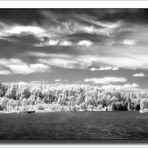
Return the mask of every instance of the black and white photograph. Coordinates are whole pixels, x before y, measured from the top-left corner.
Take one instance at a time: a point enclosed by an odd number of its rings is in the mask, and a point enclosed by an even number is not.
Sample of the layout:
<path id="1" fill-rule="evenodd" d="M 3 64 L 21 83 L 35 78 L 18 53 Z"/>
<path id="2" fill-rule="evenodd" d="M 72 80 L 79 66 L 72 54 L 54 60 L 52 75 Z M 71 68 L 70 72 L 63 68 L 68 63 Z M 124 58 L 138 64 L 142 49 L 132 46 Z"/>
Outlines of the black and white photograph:
<path id="1" fill-rule="evenodd" d="M 140 8 L 44 8 L 21 8 L 17 9 L 7 8 L 4 9 L 0 8 L 0 140 L 79 140 L 148 140 L 148 9 Z"/>

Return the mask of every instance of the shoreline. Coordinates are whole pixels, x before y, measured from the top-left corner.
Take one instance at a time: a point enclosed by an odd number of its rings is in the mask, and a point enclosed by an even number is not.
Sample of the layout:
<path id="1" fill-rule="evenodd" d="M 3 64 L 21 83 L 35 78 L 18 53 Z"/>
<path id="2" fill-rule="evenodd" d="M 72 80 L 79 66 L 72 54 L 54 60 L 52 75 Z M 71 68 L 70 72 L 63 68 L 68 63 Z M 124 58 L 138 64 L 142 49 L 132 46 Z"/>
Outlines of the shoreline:
<path id="1" fill-rule="evenodd" d="M 14 111 L 10 112 L 6 111 L 0 111 L 0 114 L 24 114 L 22 113 L 26 114 L 30 114 L 43 113 L 63 113 L 66 112 L 64 113 L 72 112 L 70 113 L 83 112 L 135 112 L 144 113 L 148 113 L 148 111 L 138 111 L 134 110 L 128 111 L 102 111 L 104 110 L 100 111 L 91 111 L 87 110 L 85 111 L 23 111 L 25 112 L 21 111 Z"/>

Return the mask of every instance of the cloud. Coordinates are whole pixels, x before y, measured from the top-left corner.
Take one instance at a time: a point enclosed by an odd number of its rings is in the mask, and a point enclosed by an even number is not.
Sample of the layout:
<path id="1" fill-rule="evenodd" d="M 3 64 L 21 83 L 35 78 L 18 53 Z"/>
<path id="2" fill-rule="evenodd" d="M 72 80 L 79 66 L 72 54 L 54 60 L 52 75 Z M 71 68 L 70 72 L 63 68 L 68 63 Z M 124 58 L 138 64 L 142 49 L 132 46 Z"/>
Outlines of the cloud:
<path id="1" fill-rule="evenodd" d="M 69 46 L 84 46 L 88 47 L 94 44 L 93 43 L 93 42 L 86 40 L 79 41 L 75 43 L 70 41 L 64 40 L 64 41 L 56 39 L 49 39 L 49 41 L 45 41 L 44 43 L 44 41 L 37 44 L 34 44 L 35 47 L 39 47 L 54 46 L 66 46 L 64 47 Z"/>
<path id="2" fill-rule="evenodd" d="M 25 26 L 17 24 L 7 24 L 0 22 L 0 28 L 1 26 L 0 32 L 1 30 L 0 36 L 4 38 L 7 37 L 7 38 L 11 36 L 23 36 L 32 35 L 39 39 L 39 40 L 43 37 L 50 37 L 50 35 L 45 32 L 47 31 L 43 28 L 36 25 L 35 27 L 35 25 L 31 25 Z"/>
<path id="3" fill-rule="evenodd" d="M 4 69 L 2 69 L 1 67 L 0 71 L 0 75 L 8 75 L 12 73 L 8 70 Z"/>
<path id="4" fill-rule="evenodd" d="M 59 57 L 51 58 L 52 57 L 48 58 L 38 58 L 38 59 L 37 61 L 41 63 L 48 64 L 48 65 L 62 68 L 73 69 L 88 69 L 89 66 L 91 66 L 91 62 L 90 64 L 88 60 L 88 62 L 83 62 L 79 60 L 80 59 L 74 56 L 68 57 L 67 55 L 67 58 L 64 58 L 64 54 L 62 59 L 62 55 L 60 59 L 60 55 Z"/>
<path id="5" fill-rule="evenodd" d="M 100 70 L 117 70 L 118 68 L 131 69 L 148 69 L 148 56 L 147 47 L 148 29 L 147 25 L 136 23 L 135 25 L 131 21 L 126 23 L 126 19 L 121 21 L 120 19 L 116 20 L 111 20 L 108 18 L 107 20 L 97 19 L 101 16 L 90 14 L 86 11 L 80 14 L 74 12 L 68 16 L 67 14 L 63 13 L 56 12 L 52 11 L 39 12 L 45 16 L 43 22 L 39 24 L 37 23 L 33 23 L 29 25 L 22 25 L 15 23 L 0 23 L 0 38 L 7 38 L 13 35 L 20 36 L 24 36 L 29 34 L 33 35 L 38 39 L 38 43 L 34 44 L 33 50 L 36 47 L 40 47 L 39 50 L 43 47 L 50 46 L 56 46 L 55 49 L 59 49 L 63 50 L 63 47 L 56 47 L 61 46 L 67 47 L 68 52 L 75 53 L 80 56 L 74 57 L 70 57 L 68 61 L 65 60 L 66 57 L 60 57 L 52 55 L 41 53 L 41 55 L 36 55 L 39 53 L 34 53 L 34 57 L 42 57 L 42 63 L 50 63 L 47 61 L 52 61 L 51 64 L 54 65 L 67 65 L 63 67 L 83 68 L 87 68 L 94 65 L 94 63 L 100 65 L 107 65 L 106 67 L 94 68 L 90 69 L 91 71 Z M 56 59 L 44 59 L 44 57 L 62 58 L 58 60 L 64 64 L 57 64 Z M 107 10 L 101 10 L 100 13 L 106 13 Z M 80 50 L 86 48 L 88 50 Z M 70 63 L 69 66 L 67 62 L 71 62 Z"/>
<path id="6" fill-rule="evenodd" d="M 130 57 L 132 58 L 128 57 L 103 57 L 99 59 L 98 58 L 98 62 L 101 62 L 108 65 L 116 66 L 121 68 L 130 69 L 143 68 L 144 66 L 142 62 L 143 61 L 139 62 L 140 61 L 136 58 L 134 58 Z"/>
<path id="7" fill-rule="evenodd" d="M 68 16 L 67 13 L 57 12 L 60 10 L 42 10 L 35 13 L 39 13 L 42 17 L 40 21 L 32 23 L 27 23 L 30 25 L 20 25 L 20 23 L 16 23 L 0 22 L 0 38 L 9 39 L 7 38 L 14 35 L 19 36 L 34 35 L 39 41 L 39 43 L 33 45 L 37 47 L 54 46 L 75 46 L 80 44 L 80 46 L 88 46 L 92 45 L 93 41 L 85 42 L 86 39 L 82 39 L 78 40 L 75 37 L 76 42 L 72 42 L 68 40 L 71 35 L 78 35 L 82 34 L 97 35 L 96 39 L 102 43 L 101 40 L 107 45 L 110 38 L 113 42 L 128 46 L 135 45 L 137 40 L 146 41 L 147 37 L 147 25 L 139 24 L 134 24 L 125 17 L 124 19 L 113 19 L 108 18 L 104 20 L 99 18 L 102 16 L 106 18 L 106 14 L 109 14 L 110 16 L 115 15 L 107 12 L 109 10 L 101 10 L 100 11 L 92 10 L 88 10 L 90 11 L 84 10 L 79 14 L 75 10 L 68 11 Z M 132 14 L 131 10 L 111 10 L 116 11 L 121 13 L 120 15 L 125 13 Z M 93 13 L 87 13 L 91 11 Z M 100 12 L 97 15 L 96 12 Z M 116 12 L 116 18 L 118 16 Z M 130 30 L 129 32 L 126 30 Z"/>
<path id="8" fill-rule="evenodd" d="M 40 42 L 41 43 L 35 44 L 33 45 L 37 47 L 50 46 L 57 46 L 55 45 L 62 46 L 69 46 L 76 45 L 72 43 L 73 42 L 67 40 L 67 37 L 70 35 L 85 33 L 105 36 L 107 37 L 114 32 L 117 28 L 121 27 L 122 22 L 111 22 L 97 21 L 92 19 L 88 19 L 87 17 L 82 15 L 80 19 L 76 19 L 76 17 L 72 17 L 70 20 L 66 15 L 64 22 L 61 18 L 65 17 L 63 16 L 65 15 L 61 15 L 58 17 L 57 13 L 47 12 L 41 12 L 46 18 L 43 22 L 38 24 L 37 22 L 29 25 L 21 25 L 16 23 L 10 24 L 5 23 L 1 22 L 0 26 L 2 26 L 2 31 L 0 34 L 1 37 L 7 37 L 15 35 L 18 36 L 34 35 Z M 78 45 L 83 46 L 90 46 L 92 43 L 90 41 L 86 43 L 85 39 L 82 43 L 80 40 L 77 44 Z M 48 41 L 43 39 L 48 38 Z M 53 16 L 51 17 L 49 19 L 49 16 Z M 79 16 L 78 14 L 77 17 Z"/>
<path id="9" fill-rule="evenodd" d="M 100 71 L 111 70 L 115 71 L 120 69 L 118 67 L 104 66 L 105 67 L 96 68 L 92 67 L 91 69 L 90 67 L 90 71 Z"/>
<path id="10" fill-rule="evenodd" d="M 43 41 L 37 44 L 34 44 L 35 47 L 41 47 L 50 46 L 54 46 L 58 45 L 59 41 L 57 40 L 51 39 L 48 41 L 43 42 L 45 41 Z"/>
<path id="11" fill-rule="evenodd" d="M 3 67 L 9 69 L 7 70 L 1 70 L 1 72 L 0 73 L 3 74 L 28 74 L 42 72 L 46 72 L 50 71 L 50 67 L 47 65 L 40 63 L 36 63 L 32 64 L 24 63 L 22 60 L 18 59 L 6 59 L 2 58 L 1 60 L 0 58 L 0 65 L 3 66 Z"/>
<path id="12" fill-rule="evenodd" d="M 119 68 L 130 69 L 134 70 L 137 69 L 148 69 L 148 62 L 147 55 L 139 54 L 134 55 L 134 54 L 127 52 L 129 53 L 122 54 L 122 52 L 121 50 L 121 54 L 117 53 L 114 53 L 114 52 L 109 55 L 109 54 L 101 56 L 97 55 L 87 55 L 73 56 L 63 55 L 60 57 L 61 56 L 57 54 L 57 58 L 56 56 L 52 58 L 44 58 L 43 56 L 44 54 L 41 54 L 41 58 L 38 59 L 39 62 L 44 63 L 55 66 L 66 68 L 66 67 L 71 68 L 87 69 L 92 66 L 91 71 L 100 70 L 118 70 Z M 107 65 L 104 67 L 96 68 L 92 68 L 94 67 L 94 64 L 103 65 Z M 48 55 L 44 57 L 52 57 L 52 55 L 50 55 L 46 54 Z M 36 56 L 37 56 L 37 52 L 36 55 L 34 54 Z M 67 59 L 68 58 L 70 59 Z"/>
<path id="13" fill-rule="evenodd" d="M 122 25 L 122 21 L 113 22 L 103 21 L 99 21 L 95 19 L 97 18 L 91 17 L 90 17 L 82 15 L 76 15 L 76 17 L 83 21 L 84 21 L 89 24 L 89 26 L 85 26 L 83 29 L 85 30 L 85 32 L 92 34 L 104 35 L 105 36 L 110 36 L 111 33 L 115 32 L 118 28 L 122 27 L 123 23 Z"/>
<path id="14" fill-rule="evenodd" d="M 106 54 L 105 50 L 101 52 L 104 54 L 100 55 L 96 54 L 97 55 L 89 54 L 85 55 L 87 54 L 77 56 L 73 54 L 67 54 L 55 53 L 57 54 L 52 53 L 34 52 L 29 52 L 27 53 L 29 56 L 36 57 L 38 62 L 45 63 L 49 65 L 66 68 L 70 68 L 87 69 L 90 67 L 93 67 L 88 70 L 93 71 L 101 71 L 110 70 L 114 71 L 119 70 L 119 68 L 136 70 L 137 69 L 148 69 L 148 61 L 146 52 L 144 55 L 142 53 L 138 54 L 138 53 L 135 54 L 129 51 L 130 52 L 124 53 L 121 49 L 120 53 L 122 54 L 116 53 L 117 52 L 113 50 Z M 101 65 L 107 65 L 105 66 L 99 66 Z M 105 53 L 105 54 L 103 53 L 104 51 Z M 93 66 L 96 65 L 98 66 Z"/>
<path id="15" fill-rule="evenodd" d="M 81 40 L 83 41 L 79 41 L 77 45 L 81 46 L 85 46 L 88 47 L 92 45 L 93 43 L 87 40 Z"/>
<path id="16" fill-rule="evenodd" d="M 12 58 L 11 59 L 1 58 L 0 61 L 0 65 L 5 66 L 12 64 L 22 64 L 23 63 L 20 59 L 16 59 Z"/>
<path id="17" fill-rule="evenodd" d="M 121 27 L 122 23 L 121 21 L 113 22 L 114 23 L 108 22 L 94 21 L 92 20 L 91 22 L 96 25 L 101 26 L 105 28 L 115 29 L 119 27 Z"/>
<path id="18" fill-rule="evenodd" d="M 60 82 L 62 80 L 60 79 L 55 79 L 55 82 Z"/>
<path id="19" fill-rule="evenodd" d="M 72 42 L 68 41 L 63 41 L 58 44 L 61 46 L 72 46 L 74 44 Z"/>
<path id="20" fill-rule="evenodd" d="M 104 21 L 100 21 L 96 20 L 97 18 L 90 16 L 88 16 L 84 15 L 86 16 L 82 15 L 76 15 L 76 17 L 90 24 L 92 24 L 97 25 L 95 26 L 102 28 L 100 27 L 105 28 L 117 28 L 121 26 L 122 24 L 122 22 L 120 21 L 112 22 Z"/>
<path id="21" fill-rule="evenodd" d="M 111 52 L 106 53 L 102 56 L 97 55 L 84 55 L 77 57 L 78 61 L 82 62 L 83 63 L 88 63 L 89 65 L 93 65 L 93 63 L 104 64 L 109 66 L 121 68 L 128 69 L 133 69 L 131 70 L 140 69 L 148 69 L 148 62 L 147 53 L 139 53 L 141 54 L 136 53 L 136 54 L 129 51 L 128 52 L 122 51 L 122 49 L 121 48 L 120 52 L 118 48 L 118 52 L 115 50 L 109 51 Z M 103 52 L 105 52 L 104 50 Z"/>
<path id="22" fill-rule="evenodd" d="M 49 23 L 49 21 L 43 21 L 45 22 L 39 25 L 36 23 L 29 25 L 23 26 L 25 25 L 13 24 L 8 24 L 1 22 L 0 26 L 2 26 L 2 29 L 0 29 L 1 33 L 0 32 L 0 37 L 4 39 L 10 40 L 9 37 L 12 36 L 23 36 L 32 35 L 36 38 L 38 39 L 39 43 L 36 43 L 32 45 L 36 47 L 57 46 L 84 46 L 88 47 L 92 45 L 93 45 L 93 41 L 90 41 L 86 39 L 81 39 L 80 37 L 80 40 L 76 39 L 78 41 L 74 42 L 68 40 L 70 35 L 73 35 L 86 33 L 90 35 L 100 35 L 101 39 L 103 38 L 103 42 L 108 43 L 108 38 L 112 38 L 112 35 L 117 34 L 119 28 L 120 28 L 125 24 L 121 21 L 112 22 L 108 21 L 99 21 L 95 19 L 86 17 L 86 16 L 81 15 L 81 16 L 77 15 L 76 17 L 80 19 L 66 19 L 63 22 L 60 18 L 64 16 L 57 17 L 57 14 L 56 14 L 49 12 L 42 12 L 46 17 L 55 23 L 56 24 Z M 123 43 L 124 45 L 124 42 L 130 45 L 129 41 L 124 40 Z M 49 18 L 49 16 L 53 16 L 55 17 L 55 19 L 51 18 Z M 48 17 L 47 15 L 48 13 L 49 15 Z"/>
<path id="23" fill-rule="evenodd" d="M 32 51 L 25 53 L 27 56 L 37 57 L 48 58 L 48 57 L 55 58 L 60 58 L 71 59 L 75 57 L 69 54 L 68 54 L 64 53 L 66 54 L 62 53 L 64 54 L 60 53 L 51 53 L 37 52 L 30 52 Z"/>
<path id="24" fill-rule="evenodd" d="M 33 73 L 44 72 L 48 72 L 49 71 L 49 67 L 47 65 L 36 63 L 38 64 L 29 64 L 29 65 L 25 63 L 21 63 L 23 64 L 19 64 L 15 65 L 17 64 L 13 65 L 13 64 L 6 66 L 9 68 L 10 68 L 11 71 L 16 74 L 28 74 Z"/>
<path id="25" fill-rule="evenodd" d="M 106 77 L 102 78 L 90 78 L 84 79 L 85 82 L 89 82 L 99 84 L 107 84 L 121 82 L 125 82 L 128 80 L 126 78 L 122 77 Z"/>
<path id="26" fill-rule="evenodd" d="M 130 84 L 118 85 L 114 85 L 108 84 L 110 85 L 105 85 L 101 86 L 101 88 L 106 90 L 109 89 L 109 90 L 112 89 L 129 89 L 127 90 L 135 89 L 139 89 L 139 85 L 135 83 Z"/>
<path id="27" fill-rule="evenodd" d="M 55 25 L 51 24 L 48 23 L 50 22 L 46 22 L 50 25 L 45 24 L 45 21 L 42 25 L 34 24 L 28 25 L 26 26 L 18 24 L 7 24 L 2 22 L 0 23 L 0 27 L 2 27 L 2 29 L 0 29 L 1 33 L 0 34 L 0 38 L 10 40 L 9 37 L 14 36 L 23 36 L 32 35 L 36 38 L 38 39 L 39 43 L 34 44 L 32 45 L 36 47 L 55 46 L 86 46 L 88 47 L 92 45 L 92 42 L 86 40 L 78 41 L 78 43 L 73 43 L 66 38 L 70 35 L 72 35 L 82 33 L 94 34 L 99 35 L 108 36 L 112 29 L 115 28 L 116 25 L 112 23 L 102 23 L 103 28 L 96 27 L 97 24 L 91 23 L 91 25 L 85 24 L 80 21 L 76 20 L 67 20 L 64 22 L 59 21 L 55 21 L 56 23 Z"/>
<path id="28" fill-rule="evenodd" d="M 133 77 L 143 77 L 147 76 L 143 73 L 137 73 L 133 74 Z"/>
<path id="29" fill-rule="evenodd" d="M 98 25 L 95 21 L 91 20 L 85 21 L 85 23 L 82 23 L 82 21 L 84 22 L 85 16 L 82 16 L 80 20 L 76 19 L 68 19 L 63 22 L 64 21 L 56 21 L 54 26 L 51 26 L 47 27 L 49 26 L 45 27 L 48 28 L 49 32 L 51 32 L 58 35 L 70 35 L 80 33 L 85 33 L 101 35 L 108 36 L 112 30 L 117 28 L 118 26 L 116 22 L 115 23 L 105 22 L 107 23 L 102 22 L 102 24 L 98 22 Z M 83 17 L 83 21 L 82 19 Z"/>
<path id="30" fill-rule="evenodd" d="M 77 67 L 75 66 L 78 65 L 78 62 L 74 60 L 70 59 L 56 58 L 51 58 L 47 59 L 43 58 L 41 58 L 37 60 L 39 61 L 39 62 L 47 64 L 53 66 L 63 68 L 73 69 Z"/>
<path id="31" fill-rule="evenodd" d="M 9 35 L 10 33 L 11 35 L 18 34 L 26 33 L 31 34 L 35 34 L 33 35 L 44 33 L 45 31 L 45 30 L 37 26 L 23 26 L 15 25 L 11 27 L 4 31 L 5 33 Z"/>
<path id="32" fill-rule="evenodd" d="M 34 44 L 35 47 L 40 47 L 53 46 L 74 46 L 74 44 L 72 42 L 64 40 L 65 41 L 63 41 L 56 39 L 50 39 L 47 41 L 42 41 L 39 43 L 38 44 Z"/>
<path id="33" fill-rule="evenodd" d="M 134 40 L 128 40 L 126 39 L 122 41 L 121 44 L 125 45 L 130 46 L 136 45 L 136 41 Z"/>
<path id="34" fill-rule="evenodd" d="M 80 84 L 83 82 L 80 80 L 76 81 L 73 83 Z"/>

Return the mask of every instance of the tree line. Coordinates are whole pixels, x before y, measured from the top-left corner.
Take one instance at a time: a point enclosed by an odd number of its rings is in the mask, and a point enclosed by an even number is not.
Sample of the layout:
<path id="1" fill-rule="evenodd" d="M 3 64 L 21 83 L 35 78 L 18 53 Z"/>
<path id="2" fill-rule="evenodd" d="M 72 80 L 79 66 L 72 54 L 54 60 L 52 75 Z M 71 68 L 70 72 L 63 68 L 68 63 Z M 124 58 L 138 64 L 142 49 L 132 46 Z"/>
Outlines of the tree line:
<path id="1" fill-rule="evenodd" d="M 115 90 L 117 89 L 109 90 L 105 90 L 95 86 L 79 84 L 58 84 L 38 83 L 0 83 L 0 110 L 4 112 L 23 112 L 31 110 L 40 111 L 132 111 L 147 110 L 148 106 L 148 92 L 145 90 L 138 91 L 128 90 Z"/>

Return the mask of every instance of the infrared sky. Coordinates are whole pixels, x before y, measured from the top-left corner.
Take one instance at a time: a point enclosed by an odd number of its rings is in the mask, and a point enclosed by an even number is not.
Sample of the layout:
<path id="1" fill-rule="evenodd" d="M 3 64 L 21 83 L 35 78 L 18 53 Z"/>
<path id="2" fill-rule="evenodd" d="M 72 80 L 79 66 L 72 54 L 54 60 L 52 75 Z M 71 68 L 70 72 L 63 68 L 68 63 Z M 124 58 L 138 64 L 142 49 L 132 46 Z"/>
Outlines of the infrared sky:
<path id="1" fill-rule="evenodd" d="M 148 88 L 148 10 L 146 9 L 0 9 L 0 82 L 35 81 L 48 81 L 51 83 L 80 83 L 96 85 L 105 88 L 115 87 L 136 88 Z"/>

